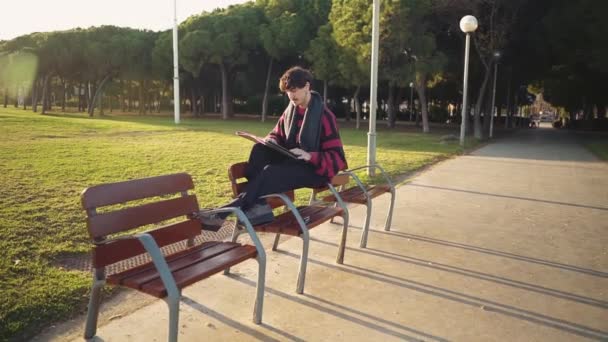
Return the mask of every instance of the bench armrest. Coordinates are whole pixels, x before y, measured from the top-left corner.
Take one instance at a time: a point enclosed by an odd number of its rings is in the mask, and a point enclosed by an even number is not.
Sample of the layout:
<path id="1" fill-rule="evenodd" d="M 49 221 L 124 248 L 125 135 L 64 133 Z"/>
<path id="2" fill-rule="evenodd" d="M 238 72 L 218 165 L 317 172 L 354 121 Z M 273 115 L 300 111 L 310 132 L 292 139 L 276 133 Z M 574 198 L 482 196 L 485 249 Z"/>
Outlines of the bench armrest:
<path id="1" fill-rule="evenodd" d="M 378 164 L 368 164 L 370 165 L 366 165 L 350 169 L 349 169 L 342 172 L 353 174 L 353 172 L 362 169 L 377 169 L 379 170 L 389 186 L 393 189 L 394 186 L 391 180 L 388 175 L 382 167 Z"/>
<path id="2" fill-rule="evenodd" d="M 257 252 L 259 261 L 265 263 L 266 259 L 266 256 L 264 248 L 248 218 L 240 208 L 234 207 L 224 207 L 210 210 L 206 210 L 206 213 L 214 214 L 215 213 L 223 213 L 227 212 L 235 214 L 240 222 L 244 225 L 253 242 Z"/>
<path id="3" fill-rule="evenodd" d="M 348 222 L 349 211 L 346 205 L 339 194 L 339 193 L 336 189 L 331 183 L 332 182 L 327 182 L 327 186 L 329 190 L 336 199 L 336 203 L 343 209 L 343 217 L 345 222 Z M 355 179 L 356 182 L 359 179 Z M 365 191 L 364 189 L 364 193 L 366 193 Z M 359 183 L 360 185 L 360 180 Z"/>
<path id="4" fill-rule="evenodd" d="M 139 233 L 132 235 L 127 235 L 115 237 L 110 240 L 105 240 L 98 242 L 94 242 L 95 245 L 102 245 L 109 242 L 119 240 L 132 240 L 137 239 L 143 246 L 146 251 L 149 255 L 157 271 L 158 271 L 169 298 L 177 300 L 180 296 L 180 292 L 177 286 L 164 256 L 154 238 L 150 233 Z"/>
<path id="5" fill-rule="evenodd" d="M 172 274 L 164 257 L 154 238 L 149 233 L 141 233 L 133 236 L 133 238 L 137 238 L 141 243 L 150 256 L 156 268 L 167 291 L 168 297 L 174 299 L 179 298 L 180 294 Z"/>
<path id="6" fill-rule="evenodd" d="M 346 170 L 341 172 L 344 174 L 346 174 L 350 176 L 354 180 L 357 185 L 361 190 L 367 200 L 369 200 L 369 197 L 366 186 L 363 183 L 360 179 L 355 173 L 350 170 Z"/>
<path id="7" fill-rule="evenodd" d="M 259 198 L 278 198 L 282 200 L 284 204 L 288 207 L 296 219 L 302 230 L 302 234 L 308 236 L 308 230 L 307 226 L 305 222 L 294 203 L 289 199 L 289 197 L 284 194 L 278 193 L 273 194 L 268 194 Z"/>

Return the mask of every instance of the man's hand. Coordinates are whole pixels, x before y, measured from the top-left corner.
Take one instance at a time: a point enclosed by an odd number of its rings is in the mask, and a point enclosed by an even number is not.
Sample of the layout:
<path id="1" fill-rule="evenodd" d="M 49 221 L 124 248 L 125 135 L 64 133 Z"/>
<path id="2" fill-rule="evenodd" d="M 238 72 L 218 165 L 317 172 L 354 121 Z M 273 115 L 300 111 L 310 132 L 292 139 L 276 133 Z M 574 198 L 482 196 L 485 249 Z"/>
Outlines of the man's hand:
<path id="1" fill-rule="evenodd" d="M 310 161 L 311 157 L 310 153 L 307 152 L 299 148 L 294 148 L 289 151 L 297 155 L 299 160 L 300 159 L 306 161 Z"/>

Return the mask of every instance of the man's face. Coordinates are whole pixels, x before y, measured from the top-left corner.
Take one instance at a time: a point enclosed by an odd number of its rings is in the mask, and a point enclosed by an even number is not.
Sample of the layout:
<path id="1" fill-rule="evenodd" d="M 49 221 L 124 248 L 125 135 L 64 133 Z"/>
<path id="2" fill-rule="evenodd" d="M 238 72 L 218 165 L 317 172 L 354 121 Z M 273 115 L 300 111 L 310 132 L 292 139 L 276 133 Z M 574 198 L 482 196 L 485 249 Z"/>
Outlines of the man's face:
<path id="1" fill-rule="evenodd" d="M 307 84 L 302 88 L 294 88 L 286 90 L 286 93 L 290 100 L 291 101 L 295 104 L 299 106 L 303 106 L 307 104 L 309 93 L 310 85 L 309 83 L 305 83 Z"/>

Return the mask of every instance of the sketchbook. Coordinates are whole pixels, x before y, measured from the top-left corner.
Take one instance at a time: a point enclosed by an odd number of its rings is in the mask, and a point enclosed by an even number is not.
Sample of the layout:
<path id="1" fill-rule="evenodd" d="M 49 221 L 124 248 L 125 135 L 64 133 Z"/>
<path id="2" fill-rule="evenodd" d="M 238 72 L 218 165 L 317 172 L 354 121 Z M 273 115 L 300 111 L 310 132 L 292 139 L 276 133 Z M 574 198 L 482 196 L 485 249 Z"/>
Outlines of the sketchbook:
<path id="1" fill-rule="evenodd" d="M 298 159 L 298 156 L 282 146 L 275 143 L 271 141 L 266 141 L 265 139 L 244 131 L 236 131 L 235 134 L 242 137 L 254 142 L 255 143 L 259 143 L 272 149 L 286 156 L 296 159 Z"/>

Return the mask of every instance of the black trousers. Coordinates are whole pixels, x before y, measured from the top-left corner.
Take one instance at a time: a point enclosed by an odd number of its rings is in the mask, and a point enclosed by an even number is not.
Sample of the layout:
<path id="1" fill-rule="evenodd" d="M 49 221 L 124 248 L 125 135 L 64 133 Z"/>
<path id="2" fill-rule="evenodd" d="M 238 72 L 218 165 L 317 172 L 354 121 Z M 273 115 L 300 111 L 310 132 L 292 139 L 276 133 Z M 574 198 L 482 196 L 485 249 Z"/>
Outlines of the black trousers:
<path id="1" fill-rule="evenodd" d="M 314 166 L 309 163 L 302 160 L 297 160 L 283 155 L 261 144 L 255 144 L 251 151 L 247 168 L 245 172 L 248 183 L 240 196 L 226 206 L 235 206 L 243 209 L 247 209 L 253 205 L 259 197 L 269 194 L 276 193 L 282 193 L 287 191 L 305 187 L 316 187 L 325 185 L 327 182 L 327 178 L 316 174 Z"/>

